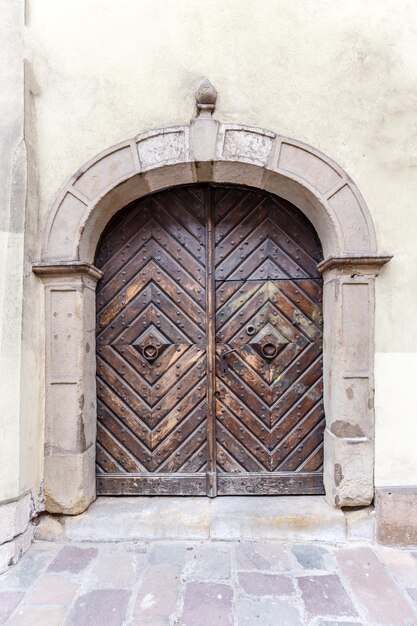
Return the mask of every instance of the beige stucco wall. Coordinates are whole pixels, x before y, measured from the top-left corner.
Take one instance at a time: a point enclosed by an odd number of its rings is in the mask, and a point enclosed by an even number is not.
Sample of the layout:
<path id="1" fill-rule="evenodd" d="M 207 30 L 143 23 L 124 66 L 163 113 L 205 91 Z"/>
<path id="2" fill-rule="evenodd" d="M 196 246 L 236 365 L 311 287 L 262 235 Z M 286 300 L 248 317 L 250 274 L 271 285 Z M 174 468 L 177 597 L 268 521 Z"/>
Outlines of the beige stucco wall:
<path id="1" fill-rule="evenodd" d="M 42 355 L 38 337 L 40 297 L 29 298 L 30 284 L 39 290 L 36 280 L 31 273 L 30 258 L 37 240 L 36 183 L 33 170 L 34 158 L 33 132 L 30 128 L 30 93 L 25 94 L 24 39 L 24 3 L 19 0 L 0 0 L 0 181 L 0 429 L 0 502 L 12 500 L 31 491 L 36 501 L 40 490 L 42 477 L 42 440 L 43 426 L 39 392 L 39 372 Z M 0 544 L 3 539 L 3 525 L 0 531 Z"/>
<path id="2" fill-rule="evenodd" d="M 19 495 L 19 457 L 16 453 L 19 449 L 19 419 L 20 397 L 19 389 L 20 371 L 20 332 L 19 313 L 22 296 L 19 282 L 14 286 L 15 279 L 22 274 L 23 234 L 18 226 L 13 224 L 12 217 L 13 171 L 16 153 L 22 138 L 22 118 L 15 115 L 16 110 L 23 111 L 23 66 L 21 60 L 21 40 L 19 35 L 20 15 L 18 6 L 11 4 L 8 11 L 3 0 L 0 7 L 4 17 L 0 25 L 0 37 L 7 45 L 3 58 L 5 62 L 0 65 L 0 77 L 2 85 L 8 85 L 9 98 L 0 100 L 1 111 L 0 162 L 2 177 L 2 184 L 0 188 L 0 266 L 4 270 L 0 272 L 0 378 L 3 382 L 7 376 L 8 381 L 0 395 L 1 419 L 0 456 L 3 460 L 0 470 L 0 500 Z M 16 299 L 11 300 L 10 295 L 14 292 Z"/>
<path id="3" fill-rule="evenodd" d="M 333 158 L 352 176 L 366 199 L 377 229 L 379 251 L 396 255 L 383 270 L 377 282 L 376 340 L 376 481 L 378 485 L 417 484 L 417 466 L 414 443 L 417 437 L 417 402 L 415 376 L 417 369 L 417 338 L 413 328 L 417 313 L 416 194 L 417 190 L 417 3 L 404 0 L 331 0 L 210 0 L 201 3 L 194 0 L 70 0 L 26 0 L 26 53 L 36 81 L 33 130 L 39 194 L 29 202 L 32 213 L 39 209 L 41 225 L 61 185 L 87 160 L 106 147 L 150 128 L 188 122 L 194 113 L 194 92 L 204 77 L 209 77 L 219 91 L 216 114 L 217 119 L 263 127 L 311 144 Z M 43 410 L 34 402 L 26 425 L 38 474 L 29 466 L 24 470 L 34 484 L 40 482 Z M 33 375 L 41 390 L 42 380 L 33 358 L 35 371 L 23 371 L 21 385 Z M 39 233 L 34 228 L 27 237 L 26 248 L 41 246 Z M 39 286 L 28 283 L 25 304 L 39 296 Z M 41 326 L 41 312 L 35 308 L 30 315 L 32 324 Z M 31 346 L 42 340 L 37 332 L 31 334 Z M 0 487 L 14 473 L 11 465 L 9 477 L 0 476 Z"/>

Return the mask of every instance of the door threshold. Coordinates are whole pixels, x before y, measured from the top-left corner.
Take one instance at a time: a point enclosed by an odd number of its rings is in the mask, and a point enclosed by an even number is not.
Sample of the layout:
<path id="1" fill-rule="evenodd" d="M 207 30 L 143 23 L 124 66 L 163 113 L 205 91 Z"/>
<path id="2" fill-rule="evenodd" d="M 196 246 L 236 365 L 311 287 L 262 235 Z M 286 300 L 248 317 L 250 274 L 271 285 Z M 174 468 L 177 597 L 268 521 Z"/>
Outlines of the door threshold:
<path id="1" fill-rule="evenodd" d="M 175 497 L 171 496 L 158 497 L 153 496 L 135 497 L 118 496 L 114 497 L 99 497 L 82 515 L 62 517 L 64 529 L 62 539 L 84 542 L 112 542 L 166 540 L 197 540 L 296 541 L 301 540 L 343 543 L 347 541 L 373 541 L 374 531 L 374 515 L 372 507 L 346 512 L 331 507 L 322 496 L 225 496 L 212 499 L 204 496 Z"/>

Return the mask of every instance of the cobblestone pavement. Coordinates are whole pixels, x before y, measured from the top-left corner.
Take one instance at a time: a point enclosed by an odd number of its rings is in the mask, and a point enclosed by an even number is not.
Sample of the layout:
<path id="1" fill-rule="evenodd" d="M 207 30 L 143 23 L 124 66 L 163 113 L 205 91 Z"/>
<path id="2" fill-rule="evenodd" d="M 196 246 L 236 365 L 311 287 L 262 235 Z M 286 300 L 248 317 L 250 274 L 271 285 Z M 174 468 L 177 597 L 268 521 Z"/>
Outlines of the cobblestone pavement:
<path id="1" fill-rule="evenodd" d="M 339 546 L 313 543 L 235 542 L 176 542 L 79 544 L 37 541 L 14 569 L 0 577 L 0 623 L 12 626 L 96 626 L 140 625 L 155 626 L 344 626 L 350 624 L 417 625 L 417 552 L 362 545 Z"/>

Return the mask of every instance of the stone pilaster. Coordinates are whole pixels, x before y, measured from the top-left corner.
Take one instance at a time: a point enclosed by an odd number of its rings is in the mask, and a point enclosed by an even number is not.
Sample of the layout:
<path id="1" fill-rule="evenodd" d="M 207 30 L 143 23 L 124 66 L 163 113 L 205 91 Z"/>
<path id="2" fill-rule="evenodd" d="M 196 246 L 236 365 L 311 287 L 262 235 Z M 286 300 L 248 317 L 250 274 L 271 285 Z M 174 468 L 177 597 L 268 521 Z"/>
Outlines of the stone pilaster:
<path id="1" fill-rule="evenodd" d="M 339 507 L 368 505 L 372 502 L 374 495 L 374 339 L 375 278 L 379 270 L 390 258 L 386 256 L 351 256 L 331 257 L 322 262 L 319 267 L 324 277 L 324 396 L 326 420 L 326 428 L 324 438 L 324 481 L 327 500 L 333 505 Z"/>
<path id="2" fill-rule="evenodd" d="M 46 404 L 44 489 L 46 511 L 57 513 L 76 514 L 84 511 L 95 498 L 96 391 L 95 380 L 95 285 L 102 273 L 91 265 L 74 262 L 60 265 L 37 265 L 32 269 L 43 279 L 45 289 L 46 351 Z"/>

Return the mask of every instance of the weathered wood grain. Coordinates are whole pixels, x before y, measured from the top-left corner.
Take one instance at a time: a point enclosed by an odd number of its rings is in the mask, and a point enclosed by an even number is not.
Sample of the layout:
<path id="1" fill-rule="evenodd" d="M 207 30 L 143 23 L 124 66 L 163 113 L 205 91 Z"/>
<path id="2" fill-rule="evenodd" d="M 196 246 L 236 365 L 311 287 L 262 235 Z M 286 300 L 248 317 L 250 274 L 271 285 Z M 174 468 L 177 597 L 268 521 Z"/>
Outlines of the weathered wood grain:
<path id="1" fill-rule="evenodd" d="M 98 395 L 97 484 L 99 494 L 176 494 L 183 495 L 259 493 L 322 493 L 323 432 L 324 424 L 322 374 L 322 280 L 316 268 L 322 253 L 316 233 L 304 216 L 287 202 L 263 192 L 231 186 L 198 185 L 167 190 L 133 203 L 114 217 L 100 240 L 95 264 L 104 272 L 97 289 L 97 391 Z"/>

